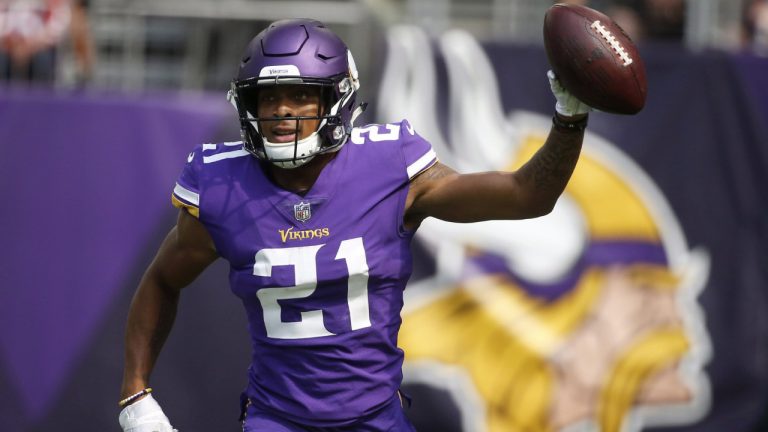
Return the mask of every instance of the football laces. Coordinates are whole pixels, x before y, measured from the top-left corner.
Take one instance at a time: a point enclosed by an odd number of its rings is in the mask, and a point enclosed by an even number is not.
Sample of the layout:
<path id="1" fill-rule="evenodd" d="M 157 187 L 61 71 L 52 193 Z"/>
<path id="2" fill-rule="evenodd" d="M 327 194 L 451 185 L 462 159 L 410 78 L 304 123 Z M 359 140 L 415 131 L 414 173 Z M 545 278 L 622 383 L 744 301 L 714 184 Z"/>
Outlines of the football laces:
<path id="1" fill-rule="evenodd" d="M 623 62 L 623 66 L 625 67 L 633 63 L 632 59 L 621 44 L 619 42 L 607 28 L 598 20 L 596 20 L 589 26 L 593 29 L 606 41 Z"/>

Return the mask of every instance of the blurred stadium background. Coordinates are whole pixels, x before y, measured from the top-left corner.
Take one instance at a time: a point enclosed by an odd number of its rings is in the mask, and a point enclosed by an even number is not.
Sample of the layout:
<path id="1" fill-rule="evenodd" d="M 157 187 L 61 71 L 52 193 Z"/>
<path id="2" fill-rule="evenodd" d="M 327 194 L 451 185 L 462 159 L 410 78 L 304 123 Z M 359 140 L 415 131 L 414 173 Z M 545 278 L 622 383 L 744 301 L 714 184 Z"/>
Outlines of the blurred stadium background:
<path id="1" fill-rule="evenodd" d="M 482 225 L 475 229 L 426 224 L 415 246 L 416 267 L 405 313 L 401 345 L 407 350 L 406 389 L 417 398 L 409 413 L 420 431 L 768 431 L 768 0 L 586 0 L 577 1 L 610 14 L 637 41 L 648 68 L 649 94 L 646 110 L 633 118 L 593 113 L 585 153 L 561 209 L 532 225 Z M 0 0 L 0 240 L 0 429 L 4 431 L 116 431 L 125 315 L 138 279 L 176 215 L 168 197 L 186 154 L 198 143 L 238 139 L 237 121 L 224 96 L 246 43 L 271 21 L 288 17 L 312 17 L 325 22 L 349 44 L 361 71 L 362 99 L 373 103 L 361 122 L 390 122 L 405 117 L 442 152 L 440 157 L 463 170 L 510 168 L 542 140 L 553 101 L 546 84 L 541 25 L 549 0 Z M 156 396 L 180 431 L 238 430 L 238 396 L 245 383 L 250 351 L 242 309 L 226 285 L 227 266 L 219 261 L 184 293 L 175 327 L 152 378 Z"/>
<path id="2" fill-rule="evenodd" d="M 60 55 L 55 63 L 55 86 L 63 88 L 86 84 L 89 88 L 135 90 L 152 89 L 218 90 L 226 88 L 242 48 L 253 35 L 271 21 L 288 16 L 310 16 L 332 25 L 357 54 L 359 64 L 368 75 L 376 63 L 376 50 L 371 49 L 386 27 L 397 24 L 415 24 L 434 36 L 452 28 L 464 29 L 479 39 L 541 45 L 541 17 L 552 2 L 537 0 L 349 0 L 310 1 L 292 0 L 262 1 L 256 0 L 71 0 L 85 8 L 95 64 L 84 78 L 78 64 L 83 53 L 78 53 L 77 38 L 89 38 L 84 33 L 70 39 L 62 35 Z M 752 0 L 592 0 L 575 1 L 611 14 L 636 40 L 657 39 L 677 41 L 692 49 L 752 50 L 761 54 L 767 53 L 764 2 Z M 14 19 L 11 4 L 25 1 L 3 0 L 6 21 Z M 14 24 L 5 21 L 4 33 L 10 33 Z"/>

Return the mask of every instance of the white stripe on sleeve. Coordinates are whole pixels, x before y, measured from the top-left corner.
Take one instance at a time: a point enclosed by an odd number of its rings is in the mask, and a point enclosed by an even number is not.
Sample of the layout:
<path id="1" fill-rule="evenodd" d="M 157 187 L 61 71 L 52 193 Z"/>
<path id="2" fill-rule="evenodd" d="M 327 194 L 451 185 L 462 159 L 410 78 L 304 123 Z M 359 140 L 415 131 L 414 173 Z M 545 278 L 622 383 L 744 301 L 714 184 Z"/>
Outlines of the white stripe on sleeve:
<path id="1" fill-rule="evenodd" d="M 428 152 L 407 167 L 407 172 L 409 179 L 413 178 L 417 174 L 430 165 L 436 158 L 436 152 L 431 148 Z"/>
<path id="2" fill-rule="evenodd" d="M 173 191 L 174 195 L 186 202 L 192 204 L 197 207 L 199 207 L 199 194 L 191 191 L 177 183 Z"/>
<path id="3" fill-rule="evenodd" d="M 226 159 L 240 157 L 250 155 L 247 151 L 241 149 L 241 150 L 232 151 L 220 153 L 214 155 L 208 156 L 203 156 L 203 163 L 210 163 Z"/>

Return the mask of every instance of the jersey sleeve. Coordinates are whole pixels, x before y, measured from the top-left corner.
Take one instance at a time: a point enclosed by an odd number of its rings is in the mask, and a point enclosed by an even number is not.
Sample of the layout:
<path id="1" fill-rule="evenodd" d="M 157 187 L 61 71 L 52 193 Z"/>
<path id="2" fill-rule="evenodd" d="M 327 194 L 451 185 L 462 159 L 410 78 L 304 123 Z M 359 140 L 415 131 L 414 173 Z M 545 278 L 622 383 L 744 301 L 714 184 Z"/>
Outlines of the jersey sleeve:
<path id="1" fill-rule="evenodd" d="M 401 138 L 401 150 L 404 158 L 409 181 L 432 166 L 438 161 L 436 153 L 429 142 L 415 132 L 413 128 L 407 120 L 402 120 L 400 130 Z"/>
<path id="2" fill-rule="evenodd" d="M 186 209 L 194 217 L 199 218 L 200 195 L 199 182 L 199 173 L 200 161 L 202 158 L 201 151 L 201 147 L 198 147 L 188 155 L 186 163 L 176 183 L 171 196 L 172 203 L 174 207 Z"/>

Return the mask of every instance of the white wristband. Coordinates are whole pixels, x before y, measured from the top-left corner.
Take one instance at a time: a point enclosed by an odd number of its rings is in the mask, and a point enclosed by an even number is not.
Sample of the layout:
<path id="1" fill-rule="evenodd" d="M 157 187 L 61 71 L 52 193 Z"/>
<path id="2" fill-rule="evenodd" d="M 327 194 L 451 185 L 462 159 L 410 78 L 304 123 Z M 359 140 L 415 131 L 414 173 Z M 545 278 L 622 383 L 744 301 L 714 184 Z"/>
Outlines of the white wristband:
<path id="1" fill-rule="evenodd" d="M 171 425 L 168 419 L 155 399 L 151 394 L 138 401 L 124 408 L 119 415 L 119 423 L 124 432 L 177 432 Z"/>

